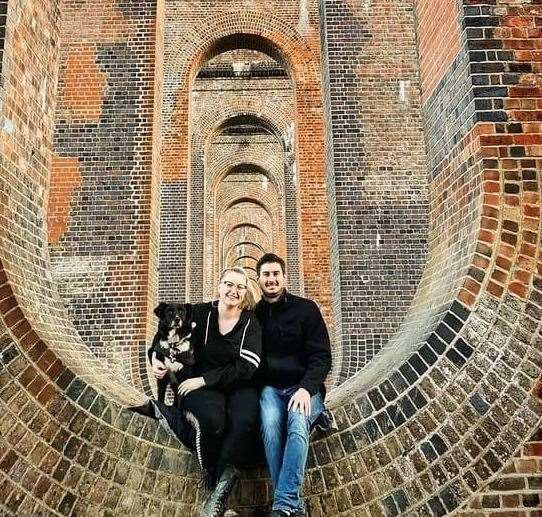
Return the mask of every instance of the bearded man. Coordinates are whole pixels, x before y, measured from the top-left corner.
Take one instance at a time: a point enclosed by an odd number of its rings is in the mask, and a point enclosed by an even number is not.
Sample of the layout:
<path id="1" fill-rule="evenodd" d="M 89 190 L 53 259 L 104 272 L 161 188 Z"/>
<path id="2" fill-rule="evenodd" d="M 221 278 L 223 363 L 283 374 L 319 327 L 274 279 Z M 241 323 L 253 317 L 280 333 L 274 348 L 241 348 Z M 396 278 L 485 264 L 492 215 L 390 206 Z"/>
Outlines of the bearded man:
<path id="1" fill-rule="evenodd" d="M 263 297 L 254 310 L 262 328 L 262 345 L 263 359 L 259 377 L 262 387 L 260 402 L 261 428 L 266 457 L 273 485 L 274 495 L 271 517 L 305 516 L 305 508 L 300 494 L 304 477 L 311 428 L 324 411 L 325 379 L 331 367 L 330 341 L 325 323 L 318 307 L 314 301 L 291 294 L 286 290 L 285 261 L 277 255 L 269 253 L 262 256 L 257 264 L 258 281 Z"/>

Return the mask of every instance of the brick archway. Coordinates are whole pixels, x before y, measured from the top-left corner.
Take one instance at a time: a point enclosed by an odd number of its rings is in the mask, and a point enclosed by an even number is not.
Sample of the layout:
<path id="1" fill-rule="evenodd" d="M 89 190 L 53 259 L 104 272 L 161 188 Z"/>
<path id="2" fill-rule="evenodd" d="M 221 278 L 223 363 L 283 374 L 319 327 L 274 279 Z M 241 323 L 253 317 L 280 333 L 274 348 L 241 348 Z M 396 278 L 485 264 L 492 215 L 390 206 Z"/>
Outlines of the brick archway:
<path id="1" fill-rule="evenodd" d="M 203 264 L 212 264 L 213 277 L 217 275 L 222 267 L 225 254 L 221 246 L 221 230 L 225 230 L 224 219 L 232 205 L 237 204 L 243 199 L 248 200 L 263 208 L 269 217 L 270 225 L 266 225 L 265 231 L 272 236 L 272 247 L 265 251 L 273 249 L 284 255 L 286 251 L 286 243 L 294 237 L 291 231 L 285 231 L 286 225 L 291 218 L 292 207 L 286 208 L 285 203 L 286 194 L 281 186 L 285 182 L 284 173 L 279 174 L 279 170 L 269 171 L 263 168 L 271 164 L 264 163 L 252 165 L 243 160 L 249 156 L 235 156 L 235 161 L 225 160 L 226 166 L 222 168 L 220 163 L 208 170 L 209 185 L 205 199 L 205 225 L 213 230 L 212 240 L 208 241 Z M 238 170 L 251 170 L 251 167 L 267 178 L 269 184 L 265 186 L 252 184 L 234 187 L 224 190 L 222 182 L 231 174 Z M 203 277 L 204 293 L 208 295 L 213 284 Z M 250 160 L 263 162 L 260 157 L 253 156 Z M 211 267 L 207 266 L 203 270 L 208 271 Z"/>
<path id="2" fill-rule="evenodd" d="M 186 161 L 191 152 L 188 139 L 191 132 L 189 121 L 189 92 L 198 70 L 205 59 L 219 51 L 221 44 L 230 45 L 232 36 L 237 36 L 241 45 L 249 43 L 260 49 L 273 49 L 274 56 L 281 56 L 292 78 L 295 100 L 295 118 L 297 122 L 295 159 L 299 175 L 300 242 L 301 258 L 305 275 L 305 293 L 319 302 L 327 320 L 331 325 L 331 268 L 329 248 L 329 221 L 324 154 L 324 126 L 318 55 L 320 56 L 319 38 L 308 40 L 300 36 L 296 30 L 278 18 L 259 12 L 231 12 L 206 19 L 189 34 L 189 45 L 183 37 L 183 44 L 176 45 L 172 40 L 171 47 L 176 49 L 169 58 L 168 68 L 172 81 L 170 86 L 166 77 L 164 88 L 164 106 L 171 111 L 171 116 L 164 116 L 163 172 L 164 181 L 187 181 L 187 172 L 195 166 Z"/>

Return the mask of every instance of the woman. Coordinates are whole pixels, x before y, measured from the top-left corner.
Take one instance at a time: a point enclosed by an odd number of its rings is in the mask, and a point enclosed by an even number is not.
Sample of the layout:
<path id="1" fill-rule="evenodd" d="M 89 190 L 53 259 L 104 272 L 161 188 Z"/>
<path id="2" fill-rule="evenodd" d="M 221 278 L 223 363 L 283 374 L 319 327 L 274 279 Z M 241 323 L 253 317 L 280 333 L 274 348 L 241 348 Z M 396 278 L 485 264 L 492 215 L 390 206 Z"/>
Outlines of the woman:
<path id="1" fill-rule="evenodd" d="M 206 473 L 206 483 L 214 489 L 203 505 L 201 516 L 222 515 L 226 501 L 238 477 L 237 467 L 250 462 L 254 453 L 254 444 L 258 436 L 259 404 L 257 391 L 250 380 L 260 363 L 261 345 L 261 331 L 257 320 L 249 308 L 252 300 L 247 275 L 243 269 L 235 267 L 224 270 L 220 277 L 218 287 L 218 301 L 194 305 L 193 310 L 195 327 L 191 336 L 196 360 L 195 369 L 196 375 L 181 383 L 178 390 L 182 412 L 155 402 L 156 413 L 163 425 L 172 432 L 186 445 L 195 450 L 200 466 Z M 165 374 L 164 364 L 154 358 L 152 365 L 153 374 L 159 378 Z"/>

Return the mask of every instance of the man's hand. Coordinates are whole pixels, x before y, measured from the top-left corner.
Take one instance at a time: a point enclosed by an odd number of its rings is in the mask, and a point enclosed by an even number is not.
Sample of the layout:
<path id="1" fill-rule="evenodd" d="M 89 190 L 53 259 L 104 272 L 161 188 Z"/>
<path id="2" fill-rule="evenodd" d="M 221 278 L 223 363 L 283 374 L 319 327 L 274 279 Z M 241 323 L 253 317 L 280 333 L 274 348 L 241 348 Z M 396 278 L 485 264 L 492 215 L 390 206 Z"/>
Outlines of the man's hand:
<path id="1" fill-rule="evenodd" d="M 288 406 L 288 410 L 298 411 L 305 415 L 306 417 L 310 417 L 311 407 L 311 398 L 310 394 L 307 390 L 303 388 L 299 388 L 290 399 Z"/>
<path id="2" fill-rule="evenodd" d="M 191 378 L 184 381 L 179 385 L 178 390 L 178 394 L 181 396 L 185 396 L 192 391 L 202 388 L 205 384 L 203 377 L 198 377 L 194 378 Z"/>
<path id="3" fill-rule="evenodd" d="M 158 360 L 153 355 L 151 369 L 153 374 L 157 379 L 161 379 L 166 375 L 167 371 L 167 369 L 164 363 Z"/>

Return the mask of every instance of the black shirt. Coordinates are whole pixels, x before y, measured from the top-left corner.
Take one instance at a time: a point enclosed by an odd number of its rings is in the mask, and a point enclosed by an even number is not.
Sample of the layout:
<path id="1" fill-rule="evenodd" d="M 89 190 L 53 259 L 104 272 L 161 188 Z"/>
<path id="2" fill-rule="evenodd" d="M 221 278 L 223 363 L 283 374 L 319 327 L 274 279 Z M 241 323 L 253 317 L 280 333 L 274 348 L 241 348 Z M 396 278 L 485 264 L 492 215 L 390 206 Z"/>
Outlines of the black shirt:
<path id="1" fill-rule="evenodd" d="M 258 321 L 253 312 L 247 310 L 243 310 L 238 321 L 230 331 L 223 335 L 219 332 L 217 302 L 208 302 L 194 305 L 193 319 L 196 323 L 191 341 L 194 347 L 195 361 L 195 376 L 203 376 L 206 386 L 218 389 L 232 388 L 247 385 L 260 363 L 261 349 L 261 330 Z"/>
<path id="2" fill-rule="evenodd" d="M 255 311 L 262 328 L 263 361 L 258 376 L 259 382 L 281 388 L 299 385 L 313 395 L 319 391 L 324 392 L 323 383 L 331 367 L 330 341 L 325 323 L 318 307 L 314 301 L 284 291 L 278 301 L 269 304 L 264 298 L 257 305 Z"/>

